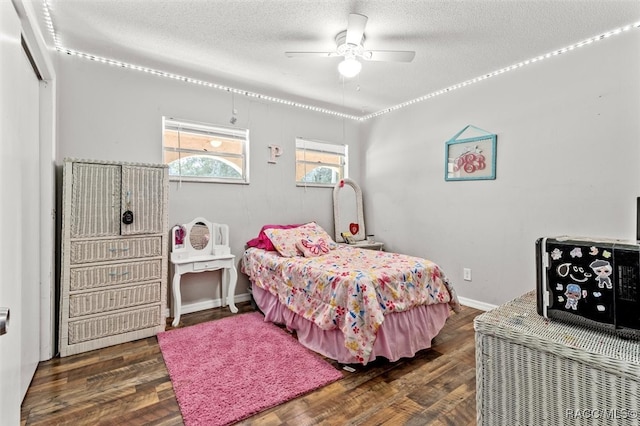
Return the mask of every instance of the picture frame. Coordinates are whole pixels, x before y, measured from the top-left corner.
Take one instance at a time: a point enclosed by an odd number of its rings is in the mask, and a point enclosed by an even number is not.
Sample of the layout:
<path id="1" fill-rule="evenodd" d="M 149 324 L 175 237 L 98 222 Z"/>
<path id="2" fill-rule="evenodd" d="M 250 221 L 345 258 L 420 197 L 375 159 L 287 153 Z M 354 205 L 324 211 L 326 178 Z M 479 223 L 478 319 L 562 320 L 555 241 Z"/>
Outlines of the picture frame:
<path id="1" fill-rule="evenodd" d="M 445 181 L 474 180 L 492 180 L 496 179 L 496 157 L 497 135 L 492 133 L 487 132 L 474 126 L 468 125 L 445 143 Z M 476 129 L 483 134 L 474 137 L 459 139 L 460 135 L 470 128 Z"/>

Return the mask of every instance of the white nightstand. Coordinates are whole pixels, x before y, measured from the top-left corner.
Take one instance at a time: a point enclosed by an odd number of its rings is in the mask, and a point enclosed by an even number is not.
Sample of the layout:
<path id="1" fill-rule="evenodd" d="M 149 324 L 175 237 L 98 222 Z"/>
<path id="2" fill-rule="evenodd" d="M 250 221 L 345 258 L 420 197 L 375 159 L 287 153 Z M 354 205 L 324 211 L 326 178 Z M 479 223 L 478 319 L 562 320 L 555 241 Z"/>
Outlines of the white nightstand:
<path id="1" fill-rule="evenodd" d="M 365 249 L 376 250 L 382 251 L 383 249 L 384 243 L 380 242 L 369 242 L 365 240 L 361 241 L 359 241 L 354 244 L 339 243 L 352 247 L 361 248 Z"/>

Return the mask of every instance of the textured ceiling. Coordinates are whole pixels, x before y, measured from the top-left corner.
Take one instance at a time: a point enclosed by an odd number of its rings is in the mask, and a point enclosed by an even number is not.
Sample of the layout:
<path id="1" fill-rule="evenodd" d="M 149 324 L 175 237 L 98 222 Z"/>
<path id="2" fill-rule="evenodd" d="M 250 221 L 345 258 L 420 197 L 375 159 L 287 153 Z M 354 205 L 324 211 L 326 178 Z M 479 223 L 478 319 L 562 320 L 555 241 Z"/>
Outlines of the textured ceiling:
<path id="1" fill-rule="evenodd" d="M 577 42 L 640 20 L 640 2 L 636 0 L 620 1 L 607 0 L 491 1 L 370 0 L 366 1 L 325 0 L 48 0 L 50 14 L 61 45 L 65 48 L 294 101 L 356 115 L 369 114 Z M 365 48 L 377 50 L 414 50 L 417 55 L 412 63 L 365 62 L 359 77 L 343 81 L 336 70 L 340 58 L 286 58 L 284 51 L 329 51 L 335 49 L 334 35 L 346 28 L 348 13 L 359 13 L 368 16 Z M 40 17 L 43 33 L 48 35 L 44 19 Z M 52 36 L 46 41 L 53 47 Z"/>

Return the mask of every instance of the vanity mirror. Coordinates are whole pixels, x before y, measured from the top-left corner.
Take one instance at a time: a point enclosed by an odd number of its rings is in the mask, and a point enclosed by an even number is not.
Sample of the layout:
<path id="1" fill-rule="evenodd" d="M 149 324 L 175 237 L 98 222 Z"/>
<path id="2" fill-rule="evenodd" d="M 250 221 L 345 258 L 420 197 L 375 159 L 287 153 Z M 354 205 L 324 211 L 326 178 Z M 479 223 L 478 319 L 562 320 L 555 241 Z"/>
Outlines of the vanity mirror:
<path id="1" fill-rule="evenodd" d="M 183 250 L 187 250 L 186 241 L 188 236 L 188 242 L 193 250 L 204 250 L 207 246 L 210 239 L 210 230 L 207 224 L 203 222 L 197 222 L 186 225 L 177 225 L 172 229 L 173 237 L 172 251 Z M 190 224 L 191 226 L 187 228 Z"/>
<path id="2" fill-rule="evenodd" d="M 361 241 L 365 240 L 365 228 L 363 212 L 362 191 L 358 184 L 349 178 L 345 178 L 335 185 L 333 191 L 334 225 L 336 242 L 346 242 L 341 233 L 351 233 L 355 242 Z"/>
<path id="3" fill-rule="evenodd" d="M 209 228 L 205 223 L 201 222 L 196 222 L 191 229 L 189 233 L 189 240 L 192 247 L 196 250 L 203 250 L 207 246 L 210 239 L 210 232 Z"/>
<path id="4" fill-rule="evenodd" d="M 200 217 L 188 223 L 176 225 L 172 228 L 171 260 L 179 260 L 189 258 L 196 258 L 213 255 L 226 255 L 230 253 L 228 245 L 228 226 L 214 223 Z"/>

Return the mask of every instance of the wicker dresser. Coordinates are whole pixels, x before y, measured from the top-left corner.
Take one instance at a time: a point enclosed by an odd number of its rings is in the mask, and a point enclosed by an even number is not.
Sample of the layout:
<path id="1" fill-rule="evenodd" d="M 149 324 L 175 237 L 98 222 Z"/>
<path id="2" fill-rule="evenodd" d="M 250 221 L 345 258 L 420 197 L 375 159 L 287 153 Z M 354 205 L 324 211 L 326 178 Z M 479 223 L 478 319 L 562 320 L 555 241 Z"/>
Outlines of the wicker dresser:
<path id="1" fill-rule="evenodd" d="M 605 333 L 546 319 L 537 314 L 535 292 L 532 292 L 477 317 L 474 322 L 476 334 L 477 402 L 478 425 L 524 425 L 528 426 L 547 425 L 639 425 L 638 412 L 640 408 L 640 342 L 625 340 Z"/>
<path id="2" fill-rule="evenodd" d="M 156 165 L 65 159 L 63 173 L 63 203 L 59 345 L 60 357 L 154 335 L 165 328 L 167 288 L 168 222 L 167 214 L 168 170 L 165 165 Z"/>

